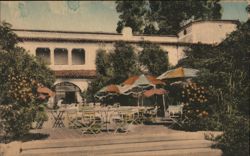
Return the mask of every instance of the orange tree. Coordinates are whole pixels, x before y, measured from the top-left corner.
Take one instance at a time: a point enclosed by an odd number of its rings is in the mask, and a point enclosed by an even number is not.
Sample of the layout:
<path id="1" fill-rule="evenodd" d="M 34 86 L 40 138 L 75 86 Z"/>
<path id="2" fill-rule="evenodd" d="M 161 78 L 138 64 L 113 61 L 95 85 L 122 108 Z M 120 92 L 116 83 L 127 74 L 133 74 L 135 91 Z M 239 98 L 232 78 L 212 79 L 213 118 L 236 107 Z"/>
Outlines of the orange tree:
<path id="1" fill-rule="evenodd" d="M 31 123 L 36 116 L 39 111 L 42 101 L 38 100 L 37 88 L 39 85 L 52 86 L 54 79 L 53 73 L 46 67 L 44 63 L 34 57 L 29 55 L 24 49 L 17 46 L 17 36 L 10 30 L 10 25 L 6 23 L 2 23 L 0 26 L 0 74 L 1 72 L 0 80 L 0 114 L 1 130 L 5 132 L 6 135 L 11 136 L 20 136 L 28 132 L 30 128 Z"/>
<path id="2" fill-rule="evenodd" d="M 184 107 L 183 108 L 184 111 L 183 112 L 187 122 L 183 123 L 186 125 L 184 125 L 185 129 L 190 130 L 194 130 L 205 129 L 209 127 L 203 124 L 206 122 L 204 122 L 210 114 L 211 113 L 211 109 L 208 102 L 208 92 L 206 88 L 201 86 L 196 83 L 192 82 L 188 82 L 187 84 L 183 85 L 181 92 L 181 101 Z"/>

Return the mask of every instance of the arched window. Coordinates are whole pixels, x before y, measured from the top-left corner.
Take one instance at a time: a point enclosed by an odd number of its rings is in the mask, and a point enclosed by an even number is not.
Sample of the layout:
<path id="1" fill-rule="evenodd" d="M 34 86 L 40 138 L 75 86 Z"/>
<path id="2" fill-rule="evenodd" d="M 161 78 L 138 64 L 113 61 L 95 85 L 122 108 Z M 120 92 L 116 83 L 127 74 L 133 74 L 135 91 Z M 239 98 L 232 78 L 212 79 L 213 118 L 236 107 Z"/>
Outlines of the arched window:
<path id="1" fill-rule="evenodd" d="M 81 65 L 85 64 L 85 53 L 84 49 L 73 49 L 72 52 L 72 65 Z"/>
<path id="2" fill-rule="evenodd" d="M 50 49 L 48 48 L 40 48 L 40 47 L 36 49 L 36 56 L 46 63 L 47 64 L 51 64 L 50 55 Z"/>
<path id="3" fill-rule="evenodd" d="M 55 65 L 67 65 L 68 63 L 68 50 L 65 48 L 56 48 L 54 51 L 54 61 Z"/>

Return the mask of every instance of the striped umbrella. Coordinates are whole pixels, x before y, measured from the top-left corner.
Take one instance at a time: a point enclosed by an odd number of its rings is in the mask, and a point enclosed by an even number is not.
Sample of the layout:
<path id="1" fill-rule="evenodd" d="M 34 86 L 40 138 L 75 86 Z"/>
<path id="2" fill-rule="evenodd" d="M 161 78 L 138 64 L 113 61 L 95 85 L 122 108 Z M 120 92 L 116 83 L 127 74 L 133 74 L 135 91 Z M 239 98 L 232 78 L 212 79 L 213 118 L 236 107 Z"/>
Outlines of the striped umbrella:
<path id="1" fill-rule="evenodd" d="M 124 94 L 128 94 L 142 92 L 142 91 L 148 89 L 157 87 L 155 86 L 158 85 L 164 85 L 165 83 L 163 81 L 159 80 L 152 76 L 141 74 L 143 75 L 137 76 L 133 76 L 129 78 L 125 81 L 122 83 L 121 92 Z"/>
<path id="2" fill-rule="evenodd" d="M 167 71 L 159 76 L 159 77 L 156 78 L 160 80 L 166 79 L 179 78 L 187 78 L 196 77 L 198 72 L 200 71 L 195 69 L 190 68 L 186 68 L 180 67 L 172 70 Z"/>
<path id="3" fill-rule="evenodd" d="M 37 90 L 38 93 L 42 94 L 46 94 L 50 96 L 51 97 L 55 95 L 55 93 L 53 91 L 46 87 L 38 87 Z"/>
<path id="4" fill-rule="evenodd" d="M 148 90 L 143 93 L 144 96 L 149 97 L 155 95 L 162 95 L 162 101 L 163 99 L 162 103 L 163 101 L 163 106 L 164 112 L 166 110 L 166 106 L 165 95 L 166 93 L 167 95 L 168 91 L 164 89 L 150 89 L 152 90 Z"/>
<path id="5" fill-rule="evenodd" d="M 154 88 L 156 88 L 156 85 L 164 85 L 165 83 L 163 81 L 159 80 L 152 76 L 141 74 L 143 75 L 137 76 L 133 76 L 129 78 L 125 81 L 122 84 L 120 90 L 123 93 L 121 94 L 129 95 L 131 94 L 137 96 L 138 98 L 138 107 L 139 105 L 139 100 L 141 96 L 142 98 L 142 93 L 146 90 Z M 143 104 L 143 98 L 142 100 L 142 106 Z"/>
<path id="6" fill-rule="evenodd" d="M 143 94 L 144 96 L 149 97 L 155 95 L 163 95 L 168 93 L 169 92 L 164 89 L 152 89 L 150 90 L 146 90 Z"/>
<path id="7" fill-rule="evenodd" d="M 106 86 L 101 89 L 96 93 L 95 97 L 99 98 L 100 99 L 104 98 L 108 96 L 119 95 L 120 93 L 119 86 L 117 85 L 112 84 L 107 86 Z"/>

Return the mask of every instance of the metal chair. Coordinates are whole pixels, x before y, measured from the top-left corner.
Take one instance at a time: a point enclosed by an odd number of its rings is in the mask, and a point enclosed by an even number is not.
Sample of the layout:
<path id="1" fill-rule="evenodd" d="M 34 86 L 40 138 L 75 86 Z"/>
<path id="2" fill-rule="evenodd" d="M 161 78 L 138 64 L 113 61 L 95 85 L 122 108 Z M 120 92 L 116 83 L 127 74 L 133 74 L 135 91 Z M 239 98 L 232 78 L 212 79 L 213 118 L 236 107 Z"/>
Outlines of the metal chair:
<path id="1" fill-rule="evenodd" d="M 151 123 L 152 121 L 153 123 L 156 122 L 157 118 L 157 115 L 159 107 L 157 106 L 156 105 L 153 109 L 149 109 L 144 112 L 144 116 L 145 120 L 146 121 Z"/>
<path id="2" fill-rule="evenodd" d="M 69 128 L 77 128 L 81 127 L 80 122 L 79 124 L 77 117 L 78 119 L 78 110 L 76 109 L 70 109 L 66 111 L 66 114 Z"/>
<path id="3" fill-rule="evenodd" d="M 90 133 L 91 134 L 96 134 L 101 132 L 101 130 L 103 123 L 100 117 L 98 117 L 95 115 L 95 111 L 93 110 L 84 110 L 86 111 L 82 111 L 82 116 L 80 121 L 79 122 L 81 125 L 80 129 L 81 129 L 82 134 Z"/>
<path id="4" fill-rule="evenodd" d="M 115 124 L 115 126 L 114 133 L 121 132 L 125 132 L 126 134 L 129 130 L 129 126 L 133 124 L 135 122 L 134 113 L 134 112 L 128 109 L 129 110 L 118 110 L 117 112 L 117 116 L 115 116 L 113 117 L 113 121 Z"/>
<path id="5" fill-rule="evenodd" d="M 169 120 L 170 122 L 168 123 L 170 123 L 169 127 L 174 127 L 172 126 L 177 125 L 181 127 L 182 127 L 182 122 L 183 124 L 182 120 L 183 110 L 183 106 L 181 105 L 170 105 L 167 110 L 166 112 L 165 110 L 165 120 Z"/>
<path id="6" fill-rule="evenodd" d="M 115 108 L 119 108 L 120 106 L 120 104 L 119 103 L 115 103 L 115 105 L 114 103 L 112 107 Z"/>

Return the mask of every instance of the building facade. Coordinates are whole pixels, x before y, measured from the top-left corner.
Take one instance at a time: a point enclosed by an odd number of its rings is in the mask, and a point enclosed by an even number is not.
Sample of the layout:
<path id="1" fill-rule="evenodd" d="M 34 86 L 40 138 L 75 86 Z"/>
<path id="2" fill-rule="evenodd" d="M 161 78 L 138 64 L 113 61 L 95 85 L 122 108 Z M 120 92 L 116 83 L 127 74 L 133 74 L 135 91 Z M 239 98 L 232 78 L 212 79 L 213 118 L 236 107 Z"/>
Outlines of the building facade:
<path id="1" fill-rule="evenodd" d="M 227 20 L 218 20 L 214 21 L 195 21 L 186 25 L 175 35 L 156 36 L 150 35 L 133 35 L 131 28 L 124 28 L 121 34 L 117 33 L 89 32 L 50 31 L 42 30 L 32 30 L 12 29 L 18 36 L 20 40 L 19 46 L 20 46 L 27 50 L 32 55 L 37 56 L 44 60 L 55 73 L 56 77 L 56 81 L 54 85 L 56 93 L 55 102 L 62 98 L 68 103 L 74 103 L 83 101 L 79 93 L 87 89 L 88 85 L 96 76 L 96 69 L 95 65 L 96 51 L 100 48 L 109 51 L 113 49 L 113 44 L 118 41 L 124 41 L 133 45 L 137 52 L 141 50 L 138 44 L 144 41 L 149 41 L 158 44 L 164 50 L 168 52 L 168 57 L 170 65 L 176 65 L 180 59 L 184 57 L 184 50 L 188 45 L 200 43 L 205 44 L 218 44 L 223 40 L 233 31 L 237 29 L 237 21 Z"/>

